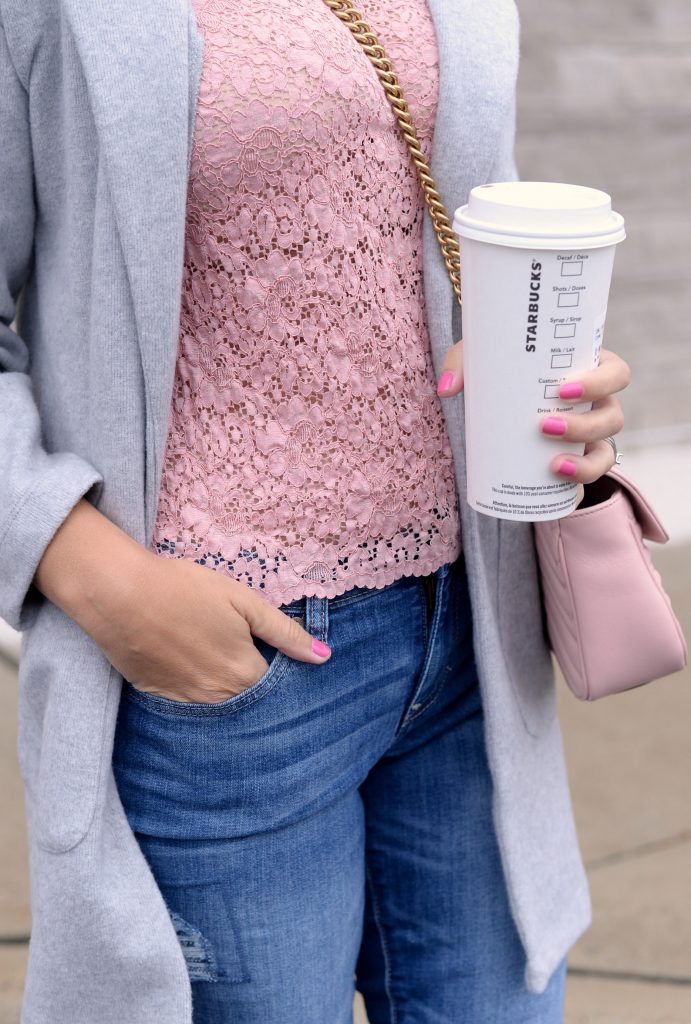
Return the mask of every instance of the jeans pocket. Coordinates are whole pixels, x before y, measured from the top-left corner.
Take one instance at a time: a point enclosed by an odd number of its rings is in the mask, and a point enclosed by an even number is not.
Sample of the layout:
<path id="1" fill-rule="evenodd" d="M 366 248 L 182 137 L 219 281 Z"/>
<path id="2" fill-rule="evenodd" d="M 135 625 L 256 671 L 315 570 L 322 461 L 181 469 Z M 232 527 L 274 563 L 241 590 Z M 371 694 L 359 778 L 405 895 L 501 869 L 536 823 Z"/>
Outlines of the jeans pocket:
<path id="1" fill-rule="evenodd" d="M 259 638 L 254 637 L 255 646 L 269 663 L 267 668 L 258 680 L 239 693 L 217 702 L 181 701 L 146 692 L 137 688 L 128 680 L 124 680 L 128 698 L 154 711 L 164 714 L 192 716 L 227 715 L 246 707 L 270 692 L 283 676 L 293 660 L 286 654 Z M 304 617 L 299 617 L 298 621 L 304 626 Z"/>

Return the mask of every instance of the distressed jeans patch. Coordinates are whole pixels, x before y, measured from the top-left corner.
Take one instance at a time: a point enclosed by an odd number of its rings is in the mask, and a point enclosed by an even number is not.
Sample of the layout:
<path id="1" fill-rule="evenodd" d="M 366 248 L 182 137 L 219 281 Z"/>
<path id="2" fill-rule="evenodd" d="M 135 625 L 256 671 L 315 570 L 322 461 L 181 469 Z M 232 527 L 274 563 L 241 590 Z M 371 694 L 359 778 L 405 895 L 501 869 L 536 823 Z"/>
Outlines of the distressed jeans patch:
<path id="1" fill-rule="evenodd" d="M 182 918 L 178 913 L 168 910 L 182 948 L 191 981 L 218 981 L 217 967 L 212 947 L 201 931 Z"/>

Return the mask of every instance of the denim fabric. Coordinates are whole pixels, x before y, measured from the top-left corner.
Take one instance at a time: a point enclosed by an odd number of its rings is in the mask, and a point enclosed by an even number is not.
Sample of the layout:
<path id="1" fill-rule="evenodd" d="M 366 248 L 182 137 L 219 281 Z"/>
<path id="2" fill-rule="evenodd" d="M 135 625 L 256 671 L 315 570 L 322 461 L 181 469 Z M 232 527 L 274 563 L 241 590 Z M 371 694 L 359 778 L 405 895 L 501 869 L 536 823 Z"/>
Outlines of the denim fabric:
<path id="1" fill-rule="evenodd" d="M 116 728 L 112 768 L 127 817 L 163 895 L 183 948 L 192 984 L 195 1024 L 350 1024 L 355 987 L 364 995 L 370 1024 L 555 1024 L 562 1021 L 566 957 L 542 994 L 530 993 L 524 983 L 525 955 L 510 911 L 492 818 L 492 782 L 485 750 L 484 719 L 473 653 L 472 618 L 463 554 L 426 577 L 404 577 L 380 589 L 355 587 L 335 598 L 304 597 L 282 607 L 333 649 L 329 661 L 319 666 L 300 662 L 254 638 L 269 666 L 263 677 L 242 693 L 216 704 L 178 702 L 147 694 L 125 681 Z"/>

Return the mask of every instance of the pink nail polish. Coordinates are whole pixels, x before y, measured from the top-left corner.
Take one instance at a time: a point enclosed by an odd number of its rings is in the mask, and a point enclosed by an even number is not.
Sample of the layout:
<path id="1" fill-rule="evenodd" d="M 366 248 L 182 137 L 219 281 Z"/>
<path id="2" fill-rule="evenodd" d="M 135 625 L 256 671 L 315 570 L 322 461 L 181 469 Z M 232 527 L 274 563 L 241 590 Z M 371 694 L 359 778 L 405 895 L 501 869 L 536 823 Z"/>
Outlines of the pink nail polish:
<path id="1" fill-rule="evenodd" d="M 563 458 L 557 467 L 557 471 L 565 475 L 572 476 L 576 474 L 579 466 L 572 460 Z"/>
<path id="2" fill-rule="evenodd" d="M 567 427 L 566 423 L 563 419 L 556 417 L 547 417 L 544 421 L 542 427 L 542 432 L 552 435 L 563 435 L 566 431 Z"/>
<path id="3" fill-rule="evenodd" d="M 325 657 L 330 655 L 331 651 L 330 647 L 316 638 L 312 638 L 312 651 L 316 654 L 321 657 Z"/>
<path id="4" fill-rule="evenodd" d="M 582 396 L 584 392 L 584 387 L 581 383 L 575 382 L 569 382 L 561 385 L 559 391 L 559 397 L 566 399 L 574 399 Z"/>
<path id="5" fill-rule="evenodd" d="M 437 393 L 441 393 L 450 389 L 453 383 L 454 377 L 454 373 L 450 371 L 445 371 L 440 378 L 437 387 Z"/>

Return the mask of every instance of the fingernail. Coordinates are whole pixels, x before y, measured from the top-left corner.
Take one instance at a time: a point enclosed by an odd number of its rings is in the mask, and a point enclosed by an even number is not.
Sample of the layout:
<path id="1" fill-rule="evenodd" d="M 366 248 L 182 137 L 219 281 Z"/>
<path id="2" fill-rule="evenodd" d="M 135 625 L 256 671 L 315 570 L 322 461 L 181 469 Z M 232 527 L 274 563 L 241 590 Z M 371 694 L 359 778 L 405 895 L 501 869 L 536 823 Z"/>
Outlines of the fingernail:
<path id="1" fill-rule="evenodd" d="M 576 474 L 578 469 L 577 463 L 569 459 L 562 459 L 557 467 L 557 472 L 561 473 L 565 475 L 572 476 Z"/>
<path id="2" fill-rule="evenodd" d="M 325 657 L 331 654 L 331 650 L 329 646 L 314 637 L 312 640 L 312 651 L 320 657 Z"/>
<path id="3" fill-rule="evenodd" d="M 569 382 L 561 384 L 559 391 L 559 397 L 566 399 L 570 399 L 577 398 L 583 395 L 584 391 L 584 387 L 581 383 L 575 382 Z"/>
<path id="4" fill-rule="evenodd" d="M 567 428 L 567 424 L 562 418 L 556 417 L 547 417 L 542 424 L 542 432 L 552 435 L 561 435 L 565 433 Z"/>
<path id="5" fill-rule="evenodd" d="M 450 371 L 445 371 L 440 377 L 437 388 L 437 394 L 441 393 L 450 389 L 453 383 L 454 377 L 454 373 Z"/>

